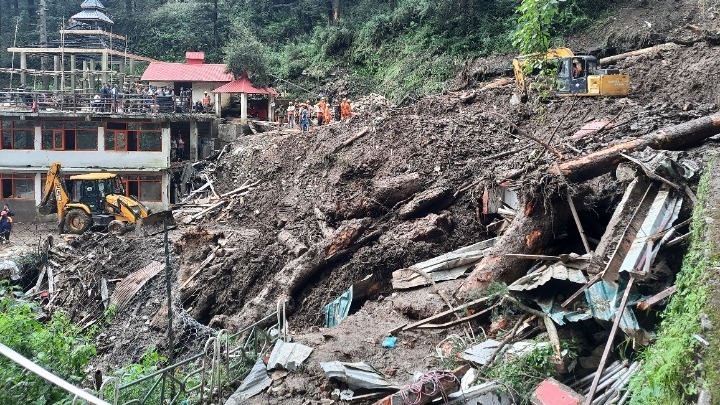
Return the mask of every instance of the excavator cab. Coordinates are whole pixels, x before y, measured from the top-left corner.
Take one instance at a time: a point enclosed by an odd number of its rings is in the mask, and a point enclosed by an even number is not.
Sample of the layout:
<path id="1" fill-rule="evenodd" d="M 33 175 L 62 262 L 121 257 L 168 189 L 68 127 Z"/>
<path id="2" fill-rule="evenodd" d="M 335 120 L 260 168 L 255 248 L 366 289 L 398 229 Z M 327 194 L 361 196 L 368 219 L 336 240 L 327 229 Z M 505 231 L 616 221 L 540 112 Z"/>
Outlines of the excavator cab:
<path id="1" fill-rule="evenodd" d="M 598 61 L 596 57 L 587 55 L 576 55 L 571 57 L 558 58 L 557 88 L 556 93 L 561 96 L 565 95 L 590 96 L 595 96 L 599 95 L 608 96 L 626 96 L 629 92 L 629 75 L 621 74 L 618 70 L 612 69 L 598 69 Z"/>

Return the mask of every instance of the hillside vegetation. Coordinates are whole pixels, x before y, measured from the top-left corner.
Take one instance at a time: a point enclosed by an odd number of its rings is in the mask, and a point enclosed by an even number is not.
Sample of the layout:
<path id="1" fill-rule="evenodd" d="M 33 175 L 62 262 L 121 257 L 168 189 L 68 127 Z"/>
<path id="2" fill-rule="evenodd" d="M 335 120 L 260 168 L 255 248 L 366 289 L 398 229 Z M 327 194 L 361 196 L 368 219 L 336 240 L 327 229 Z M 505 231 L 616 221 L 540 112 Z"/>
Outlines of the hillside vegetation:
<path id="1" fill-rule="evenodd" d="M 313 92 L 329 80 L 346 79 L 348 93 L 357 94 L 376 91 L 398 101 L 441 90 L 459 66 L 471 59 L 492 53 L 512 51 L 513 45 L 512 34 L 517 26 L 519 1 L 503 0 L 231 0 L 200 0 L 180 2 L 173 0 L 104 0 L 104 4 L 115 22 L 114 32 L 126 35 L 134 52 L 163 60 L 181 61 L 186 51 L 205 51 L 209 62 L 227 61 L 236 73 L 246 67 L 255 81 L 275 83 L 287 94 L 306 91 L 279 80 L 287 80 Z M 48 38 L 57 39 L 60 25 L 78 11 L 81 1 L 51 0 L 1 0 L 4 12 L 0 17 L 1 45 L 6 48 L 14 43 L 21 47 L 39 43 L 39 9 L 46 3 Z M 611 3 L 599 3 L 586 0 L 533 0 L 539 9 L 556 8 L 550 24 L 554 38 L 575 32 L 592 21 Z M 0 57 L 1 66 L 11 66 L 11 54 L 3 53 Z"/>

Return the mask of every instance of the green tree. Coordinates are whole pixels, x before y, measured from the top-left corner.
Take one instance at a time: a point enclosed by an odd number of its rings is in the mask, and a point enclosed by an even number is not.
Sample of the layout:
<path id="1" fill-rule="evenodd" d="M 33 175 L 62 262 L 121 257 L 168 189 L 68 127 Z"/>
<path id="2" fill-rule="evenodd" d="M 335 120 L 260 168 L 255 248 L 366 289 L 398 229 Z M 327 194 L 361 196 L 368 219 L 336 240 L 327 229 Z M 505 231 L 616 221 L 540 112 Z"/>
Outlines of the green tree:
<path id="1" fill-rule="evenodd" d="M 233 24 L 231 37 L 224 49 L 225 57 L 225 61 L 230 71 L 239 77 L 245 70 L 256 85 L 266 85 L 270 83 L 268 54 L 267 48 L 255 37 L 253 33 L 242 21 L 236 20 Z"/>
<path id="2" fill-rule="evenodd" d="M 520 14 L 518 18 L 518 26 L 516 30 L 513 34 L 513 45 L 518 49 L 521 54 L 545 53 L 549 48 L 555 33 L 553 26 L 559 14 L 559 2 L 564 0 L 523 0 L 517 11 Z"/>

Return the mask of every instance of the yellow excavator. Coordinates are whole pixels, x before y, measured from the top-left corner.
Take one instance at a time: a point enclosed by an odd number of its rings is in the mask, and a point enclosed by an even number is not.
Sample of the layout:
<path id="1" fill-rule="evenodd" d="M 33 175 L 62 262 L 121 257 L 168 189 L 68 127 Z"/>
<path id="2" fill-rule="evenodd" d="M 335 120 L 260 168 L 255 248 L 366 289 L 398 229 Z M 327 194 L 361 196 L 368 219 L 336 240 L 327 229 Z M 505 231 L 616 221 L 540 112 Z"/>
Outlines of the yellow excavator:
<path id="1" fill-rule="evenodd" d="M 575 55 L 569 48 L 555 48 L 547 51 L 543 59 L 557 63 L 556 87 L 555 92 L 558 96 L 627 96 L 629 92 L 629 75 L 620 73 L 617 69 L 604 69 L 600 68 L 597 58 L 589 55 Z M 527 97 L 528 89 L 526 78 L 526 72 L 529 61 L 544 56 L 535 54 L 515 57 L 513 61 L 514 74 L 521 97 Z"/>
<path id="2" fill-rule="evenodd" d="M 172 213 L 168 211 L 153 213 L 134 197 L 126 196 L 123 182 L 117 174 L 104 172 L 75 175 L 68 177 L 72 184 L 73 196 L 71 197 L 63 175 L 60 163 L 55 162 L 51 164 L 44 187 L 44 192 L 42 200 L 38 207 L 38 211 L 44 215 L 58 213 L 59 227 L 61 233 L 68 232 L 74 234 L 81 234 L 92 228 L 106 229 L 111 233 L 120 234 L 138 226 L 146 226 L 167 220 L 172 222 Z"/>

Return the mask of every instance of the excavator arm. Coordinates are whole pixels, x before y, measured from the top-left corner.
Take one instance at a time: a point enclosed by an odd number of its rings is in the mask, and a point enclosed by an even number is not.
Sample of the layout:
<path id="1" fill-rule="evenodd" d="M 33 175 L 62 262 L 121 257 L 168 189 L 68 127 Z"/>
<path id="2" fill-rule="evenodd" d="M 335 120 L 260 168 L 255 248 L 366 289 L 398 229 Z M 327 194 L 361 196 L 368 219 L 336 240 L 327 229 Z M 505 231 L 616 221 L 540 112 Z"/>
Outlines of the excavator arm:
<path id="1" fill-rule="evenodd" d="M 57 213 L 61 223 L 64 219 L 65 209 L 70 200 L 63 176 L 60 163 L 55 162 L 51 164 L 43 190 L 43 194 L 41 202 L 38 206 L 38 210 L 40 214 L 47 215 Z"/>

